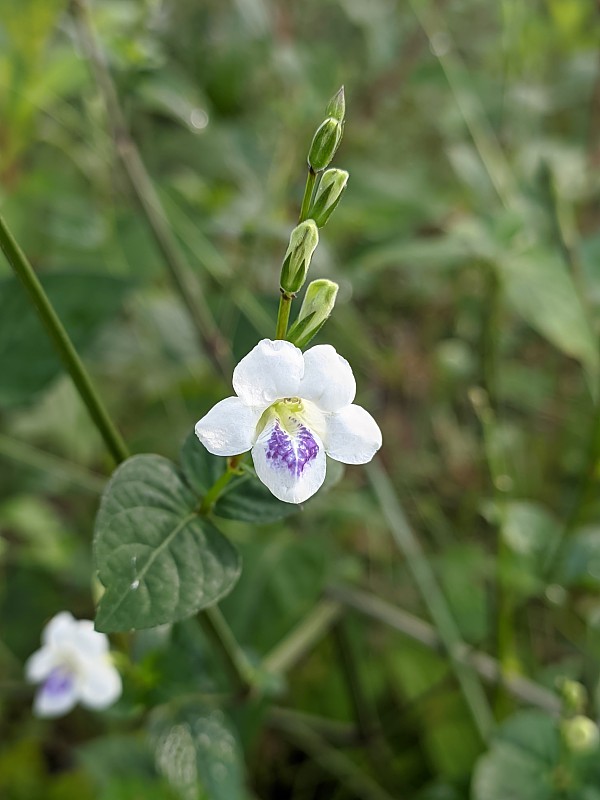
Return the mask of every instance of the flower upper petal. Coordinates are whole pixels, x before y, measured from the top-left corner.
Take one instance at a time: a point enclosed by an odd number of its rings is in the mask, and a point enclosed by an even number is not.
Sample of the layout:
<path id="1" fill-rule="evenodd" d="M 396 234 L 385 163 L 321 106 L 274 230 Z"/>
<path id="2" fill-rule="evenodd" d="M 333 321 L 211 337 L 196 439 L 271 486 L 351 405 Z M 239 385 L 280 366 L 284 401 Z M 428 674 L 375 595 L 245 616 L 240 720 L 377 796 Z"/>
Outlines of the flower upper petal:
<path id="1" fill-rule="evenodd" d="M 302 352 L 288 341 L 263 339 L 237 365 L 233 374 L 233 386 L 236 393 L 246 405 L 259 407 L 263 410 L 277 399 L 298 395 L 298 388 L 304 372 L 304 363 Z"/>
<path id="2" fill-rule="evenodd" d="M 233 456 L 247 451 L 251 448 L 255 438 L 255 429 L 262 412 L 262 408 L 253 408 L 247 405 L 239 397 L 229 397 L 219 402 L 196 424 L 195 429 L 196 434 L 202 443 L 210 453 L 220 456 Z"/>
<path id="3" fill-rule="evenodd" d="M 336 411 L 350 404 L 354 399 L 356 391 L 356 383 L 349 363 L 330 345 L 325 344 L 312 347 L 304 353 L 305 372 L 298 391 L 299 396 L 312 401 L 324 411 Z"/>
<path id="4" fill-rule="evenodd" d="M 42 642 L 44 645 L 59 646 L 65 641 L 71 639 L 73 632 L 76 628 L 77 622 L 70 612 L 64 611 L 55 615 L 47 624 L 43 630 L 42 635 Z"/>
<path id="5" fill-rule="evenodd" d="M 360 464 L 369 462 L 382 444 L 382 437 L 380 429 L 371 415 L 364 409 L 358 405 L 352 404 L 329 417 L 327 422 L 326 451 L 329 456 L 343 463 L 352 464 Z"/>
<path id="6" fill-rule="evenodd" d="M 264 428 L 252 449 L 252 457 L 258 477 L 278 499 L 290 503 L 302 503 L 314 494 L 321 486 L 325 478 L 326 460 L 323 444 L 319 436 L 301 423 L 290 433 L 280 422 L 279 418 L 275 416 Z"/>
<path id="7" fill-rule="evenodd" d="M 94 664 L 90 664 L 81 680 L 78 693 L 82 704 L 90 708 L 98 709 L 105 708 L 114 703 L 122 693 L 122 683 L 120 674 L 108 658 L 94 660 Z"/>
<path id="8" fill-rule="evenodd" d="M 33 709 L 36 715 L 42 717 L 55 717 L 69 712 L 76 704 L 78 697 L 75 675 L 57 666 L 49 675 L 44 683 L 36 694 Z"/>

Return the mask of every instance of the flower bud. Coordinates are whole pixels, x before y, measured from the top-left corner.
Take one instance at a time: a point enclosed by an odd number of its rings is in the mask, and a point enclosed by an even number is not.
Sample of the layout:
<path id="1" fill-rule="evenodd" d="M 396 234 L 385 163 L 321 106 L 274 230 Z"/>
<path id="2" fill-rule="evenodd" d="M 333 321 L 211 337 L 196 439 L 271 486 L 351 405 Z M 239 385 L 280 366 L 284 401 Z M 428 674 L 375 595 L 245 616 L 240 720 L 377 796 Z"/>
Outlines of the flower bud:
<path id="1" fill-rule="evenodd" d="M 582 753 L 587 753 L 597 748 L 600 741 L 600 733 L 598 727 L 594 721 L 582 715 L 578 715 L 572 718 L 563 720 L 561 724 L 561 730 L 565 744 L 571 752 Z"/>
<path id="2" fill-rule="evenodd" d="M 586 706 L 588 699 L 587 693 L 585 687 L 580 683 L 574 680 L 565 677 L 560 679 L 558 683 L 558 687 L 564 704 L 564 708 L 567 713 L 580 714 Z"/>
<path id="3" fill-rule="evenodd" d="M 300 348 L 304 347 L 318 332 L 325 323 L 332 312 L 334 307 L 338 290 L 338 284 L 326 279 L 318 279 L 310 283 L 306 291 L 298 317 L 288 332 L 288 340 Z"/>
<path id="4" fill-rule="evenodd" d="M 288 248 L 285 255 L 281 272 L 280 283 L 281 289 L 286 292 L 295 293 L 302 287 L 306 279 L 312 256 L 318 244 L 319 238 L 317 225 L 310 219 L 301 223 L 292 231 Z"/>
<path id="5" fill-rule="evenodd" d="M 323 175 L 320 182 L 313 202 L 307 215 L 314 220 L 319 227 L 323 227 L 337 206 L 346 187 L 348 181 L 349 175 L 346 171 L 334 168 L 326 171 Z"/>
<path id="6" fill-rule="evenodd" d="M 330 101 L 327 107 L 327 115 L 337 120 L 341 123 L 344 121 L 345 115 L 345 99 L 344 86 L 342 86 Z"/>
<path id="7" fill-rule="evenodd" d="M 343 126 L 341 122 L 333 117 L 329 117 L 320 125 L 315 134 L 309 152 L 308 159 L 308 163 L 310 167 L 314 172 L 318 172 L 328 166 L 336 152 L 341 139 Z"/>

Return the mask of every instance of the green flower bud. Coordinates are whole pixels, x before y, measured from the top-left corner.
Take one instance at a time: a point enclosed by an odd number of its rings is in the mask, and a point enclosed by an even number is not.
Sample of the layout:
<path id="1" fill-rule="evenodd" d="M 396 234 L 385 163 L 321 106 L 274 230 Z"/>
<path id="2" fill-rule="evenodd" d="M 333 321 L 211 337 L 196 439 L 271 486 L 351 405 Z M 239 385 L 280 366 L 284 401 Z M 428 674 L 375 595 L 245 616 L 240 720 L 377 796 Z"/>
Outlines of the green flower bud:
<path id="1" fill-rule="evenodd" d="M 303 348 L 314 337 L 326 322 L 333 310 L 338 290 L 338 284 L 326 279 L 318 279 L 310 283 L 306 291 L 298 317 L 288 332 L 288 339 L 298 347 Z"/>
<path id="2" fill-rule="evenodd" d="M 345 115 L 345 99 L 344 86 L 342 86 L 330 101 L 327 107 L 327 115 L 337 120 L 341 123 L 344 121 Z"/>
<path id="3" fill-rule="evenodd" d="M 561 730 L 564 742 L 570 751 L 578 753 L 587 753 L 597 748 L 600 742 L 600 733 L 598 727 L 594 721 L 582 715 L 578 715 L 572 718 L 563 720 L 561 724 Z"/>
<path id="4" fill-rule="evenodd" d="M 564 703 L 565 712 L 571 713 L 580 714 L 585 707 L 588 699 L 585 687 L 580 683 L 574 680 L 564 677 L 558 683 L 558 687 Z"/>
<path id="5" fill-rule="evenodd" d="M 323 227 L 337 206 L 346 187 L 349 176 L 348 172 L 338 169 L 333 168 L 326 171 L 323 175 L 320 182 L 312 204 L 307 215 L 314 220 L 319 227 Z"/>
<path id="6" fill-rule="evenodd" d="M 320 126 L 315 133 L 309 152 L 308 159 L 308 164 L 313 171 L 317 172 L 327 167 L 333 158 L 340 142 L 343 128 L 341 121 L 329 116 Z"/>
<path id="7" fill-rule="evenodd" d="M 294 294 L 302 287 L 306 279 L 313 253 L 318 244 L 319 238 L 317 225 L 310 219 L 301 223 L 292 231 L 288 248 L 285 255 L 282 267 L 280 281 L 281 289 L 285 292 Z"/>

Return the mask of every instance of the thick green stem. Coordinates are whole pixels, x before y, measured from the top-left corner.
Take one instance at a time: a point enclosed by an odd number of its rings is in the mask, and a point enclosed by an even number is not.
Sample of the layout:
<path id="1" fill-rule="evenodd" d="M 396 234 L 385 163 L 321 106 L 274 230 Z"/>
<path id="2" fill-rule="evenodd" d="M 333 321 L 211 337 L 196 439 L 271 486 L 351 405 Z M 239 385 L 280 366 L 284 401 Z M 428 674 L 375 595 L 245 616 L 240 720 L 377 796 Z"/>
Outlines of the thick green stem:
<path id="1" fill-rule="evenodd" d="M 70 375 L 98 430 L 116 463 L 120 463 L 128 457 L 128 450 L 120 434 L 112 422 L 68 334 L 53 307 L 39 280 L 27 258 L 12 235 L 4 219 L 0 215 L 0 246 L 10 264 L 30 298 L 40 319 L 53 343 L 59 356 Z"/>
<path id="2" fill-rule="evenodd" d="M 281 293 L 276 326 L 276 339 L 284 339 L 286 338 L 293 296 L 283 291 Z"/>
<path id="3" fill-rule="evenodd" d="M 248 696 L 252 688 L 253 669 L 235 638 L 228 624 L 217 606 L 212 606 L 199 613 L 198 618 L 205 634 L 210 641 L 212 646 L 220 653 L 222 660 L 231 680 L 242 697 Z"/>
<path id="4" fill-rule="evenodd" d="M 312 198 L 316 180 L 316 174 L 311 167 L 309 167 L 306 182 L 298 223 L 304 222 L 308 218 L 308 214 Z"/>

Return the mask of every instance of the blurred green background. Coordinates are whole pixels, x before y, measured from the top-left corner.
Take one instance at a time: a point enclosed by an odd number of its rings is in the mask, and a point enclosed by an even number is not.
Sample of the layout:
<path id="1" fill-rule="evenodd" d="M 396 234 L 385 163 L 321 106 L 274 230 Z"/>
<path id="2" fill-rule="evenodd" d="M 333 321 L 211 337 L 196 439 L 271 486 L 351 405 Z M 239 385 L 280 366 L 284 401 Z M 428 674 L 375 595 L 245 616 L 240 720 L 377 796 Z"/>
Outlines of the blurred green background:
<path id="1" fill-rule="evenodd" d="M 344 83 L 347 103 L 346 133 L 333 165 L 350 171 L 349 188 L 323 234 L 310 274 L 339 282 L 338 307 L 318 340 L 332 343 L 354 366 L 360 402 L 379 420 L 385 441 L 379 461 L 369 468 L 349 467 L 336 483 L 283 523 L 258 528 L 235 523 L 225 530 L 243 553 L 244 575 L 221 607 L 240 644 L 257 665 L 302 621 L 335 618 L 282 676 L 264 675 L 266 692 L 243 702 L 230 695 L 221 662 L 192 621 L 137 634 L 122 662 L 126 693 L 116 707 L 99 716 L 81 710 L 53 723 L 35 720 L 21 669 L 48 618 L 65 607 L 80 617 L 93 618 L 90 544 L 98 499 L 113 464 L 4 259 L 0 261 L 0 797 L 9 800 L 268 799 L 600 800 L 598 742 L 570 743 L 565 727 L 574 713 L 599 715 L 600 457 L 600 180 L 600 9 L 592 0 L 304 0 L 295 4 L 279 0 L 101 0 L 91 11 L 129 130 L 166 212 L 167 222 L 235 362 L 265 336 L 273 336 L 281 259 L 302 198 L 307 147 L 331 96 Z M 230 391 L 199 341 L 120 161 L 113 126 L 82 35 L 65 0 L 3 0 L 0 9 L 0 209 L 42 279 L 132 452 L 159 452 L 174 459 L 196 420 Z M 207 737 L 191 745 L 179 736 L 187 723 L 177 716 L 178 697 L 200 701 Z M 376 600 L 434 625 L 419 636 L 404 616 L 405 632 L 394 630 Z M 489 682 L 490 669 L 536 681 L 507 689 Z M 462 665 L 469 647 L 493 657 L 475 671 Z M 565 678 L 585 686 L 579 701 L 560 700 Z"/>

